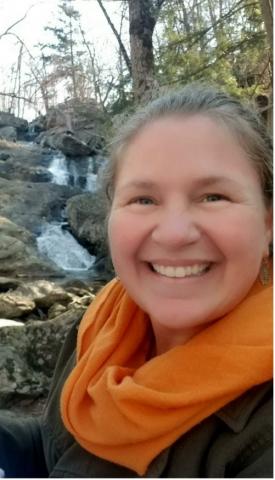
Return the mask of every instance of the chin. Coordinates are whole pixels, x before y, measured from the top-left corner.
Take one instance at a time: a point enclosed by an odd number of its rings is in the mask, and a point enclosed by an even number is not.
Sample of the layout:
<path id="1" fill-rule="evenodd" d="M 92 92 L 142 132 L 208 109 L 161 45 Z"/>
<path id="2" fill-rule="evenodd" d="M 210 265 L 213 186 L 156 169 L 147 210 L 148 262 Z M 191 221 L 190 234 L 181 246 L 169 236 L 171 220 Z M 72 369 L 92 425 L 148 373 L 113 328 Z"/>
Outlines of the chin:
<path id="1" fill-rule="evenodd" d="M 197 328 L 206 325 L 210 322 L 203 314 L 195 313 L 193 308 L 191 311 L 182 308 L 180 311 L 167 308 L 161 308 L 156 309 L 152 309 L 148 314 L 154 325 L 158 325 L 163 328 L 167 329 L 176 330 L 181 330 Z"/>

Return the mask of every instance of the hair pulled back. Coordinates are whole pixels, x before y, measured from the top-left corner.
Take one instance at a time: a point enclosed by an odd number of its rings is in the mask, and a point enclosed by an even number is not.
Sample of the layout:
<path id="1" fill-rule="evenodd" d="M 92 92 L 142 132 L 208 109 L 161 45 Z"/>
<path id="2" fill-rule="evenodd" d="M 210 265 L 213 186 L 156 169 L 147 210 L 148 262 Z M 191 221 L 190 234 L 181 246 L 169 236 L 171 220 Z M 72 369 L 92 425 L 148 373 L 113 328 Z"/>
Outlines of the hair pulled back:
<path id="1" fill-rule="evenodd" d="M 192 83 L 177 91 L 173 91 L 154 100 L 131 117 L 127 118 L 126 122 L 118 131 L 110 145 L 110 154 L 108 163 L 103 172 L 103 186 L 111 206 L 114 195 L 118 166 L 127 147 L 139 132 L 154 120 L 173 115 L 188 116 L 197 114 L 204 115 L 215 120 L 220 124 L 224 124 L 233 134 L 246 153 L 248 157 L 254 165 L 258 173 L 266 206 L 270 206 L 272 202 L 272 187 L 273 183 L 272 168 L 272 143 L 262 119 L 255 109 L 242 103 L 237 99 L 214 87 L 204 84 Z"/>

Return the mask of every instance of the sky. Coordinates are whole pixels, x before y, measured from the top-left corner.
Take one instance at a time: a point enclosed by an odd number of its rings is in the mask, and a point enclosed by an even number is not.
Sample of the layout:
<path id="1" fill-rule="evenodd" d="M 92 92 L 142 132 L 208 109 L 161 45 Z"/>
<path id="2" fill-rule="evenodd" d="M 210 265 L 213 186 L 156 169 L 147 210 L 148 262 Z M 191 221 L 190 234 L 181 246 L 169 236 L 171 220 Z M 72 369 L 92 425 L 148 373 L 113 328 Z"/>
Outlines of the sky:
<path id="1" fill-rule="evenodd" d="M 30 51 L 35 54 L 34 45 L 48 38 L 43 28 L 51 22 L 53 25 L 58 11 L 58 0 L 0 0 L 0 37 L 6 29 L 21 18 L 27 13 L 26 18 L 16 25 L 12 30 L 15 33 L 22 39 Z M 92 40 L 97 49 L 97 53 L 101 55 L 104 60 L 107 64 L 111 62 L 117 49 L 117 42 L 96 0 L 75 0 L 74 4 L 81 15 L 81 22 L 88 39 Z M 14 37 L 8 35 L 0 38 L 0 89 L 6 86 L 7 74 L 10 68 L 11 64 L 15 62 L 18 54 L 19 48 Z M 104 0 L 104 5 L 111 17 L 114 24 L 118 26 L 120 18 L 118 1 L 112 1 Z M 33 116 L 33 112 L 28 112 L 28 117 Z"/>

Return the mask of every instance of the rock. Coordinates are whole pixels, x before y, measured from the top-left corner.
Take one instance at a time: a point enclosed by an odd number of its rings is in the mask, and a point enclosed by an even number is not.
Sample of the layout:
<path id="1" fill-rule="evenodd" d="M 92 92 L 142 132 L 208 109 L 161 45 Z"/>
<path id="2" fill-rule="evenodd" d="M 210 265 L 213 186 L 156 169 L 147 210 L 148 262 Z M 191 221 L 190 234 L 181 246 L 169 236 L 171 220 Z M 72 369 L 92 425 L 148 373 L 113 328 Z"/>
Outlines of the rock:
<path id="1" fill-rule="evenodd" d="M 65 305 L 67 305 L 74 300 L 74 296 L 55 283 L 45 280 L 38 280 L 35 282 L 29 282 L 19 286 L 16 290 L 16 294 L 25 297 L 30 298 L 35 303 L 36 307 L 48 308 L 57 302 L 61 302 Z"/>
<path id="2" fill-rule="evenodd" d="M 105 198 L 101 191 L 96 192 L 86 193 L 75 196 L 67 201 L 66 211 L 68 222 L 73 233 L 78 240 L 88 246 L 90 252 L 94 255 L 101 255 L 107 251 L 106 234 L 106 203 Z"/>
<path id="3" fill-rule="evenodd" d="M 3 161 L 8 160 L 6 159 L 10 158 L 10 154 L 6 153 L 0 153 L 0 160 Z"/>
<path id="4" fill-rule="evenodd" d="M 61 285 L 45 280 L 37 280 L 34 282 L 26 281 L 18 286 L 14 289 L 0 294 L 0 317 L 9 318 L 18 318 L 23 317 L 26 322 L 32 319 L 40 320 L 44 320 L 48 318 L 53 318 L 64 311 L 73 307 L 83 307 L 88 306 L 93 299 L 94 295 L 90 289 L 81 290 L 79 289 L 64 289 Z"/>
<path id="5" fill-rule="evenodd" d="M 48 318 L 49 319 L 50 319 L 54 318 L 63 313 L 66 311 L 66 306 L 62 305 L 64 304 L 54 303 L 48 310 L 48 314 L 47 312 Z"/>
<path id="6" fill-rule="evenodd" d="M 35 309 L 35 305 L 34 301 L 29 298 L 20 295 L 15 292 L 0 294 L 0 316 L 8 319 L 19 318 Z"/>
<path id="7" fill-rule="evenodd" d="M 87 156 L 91 154 L 91 148 L 86 143 L 74 136 L 64 133 L 56 136 L 54 143 L 56 148 L 60 150 L 65 156 L 72 157 L 83 156 Z"/>
<path id="8" fill-rule="evenodd" d="M 49 389 L 51 379 L 58 355 L 62 344 L 69 329 L 73 323 L 80 320 L 84 312 L 84 308 L 73 308 L 52 320 L 48 320 L 44 322 L 31 322 L 22 327 L 12 326 L 0 328 L 0 408 L 18 409 L 22 411 L 22 406 L 27 399 L 36 399 L 46 396 Z"/>
<path id="9" fill-rule="evenodd" d="M 4 234 L 10 237 L 16 238 L 17 239 L 29 245 L 35 245 L 35 238 L 33 234 L 23 227 L 17 225 L 7 218 L 0 216 L 0 234 Z"/>
<path id="10" fill-rule="evenodd" d="M 66 204 L 67 199 L 76 194 L 79 193 L 79 189 L 67 186 L 43 183 L 34 183 L 17 180 L 12 181 L 4 179 L 0 177 L 0 215 L 8 218 L 18 225 L 23 226 L 32 232 L 37 233 L 41 230 L 41 223 L 48 222 L 62 218 L 62 212 Z"/>
<path id="11" fill-rule="evenodd" d="M 18 279 L 13 278 L 15 277 L 6 277 L 8 276 L 2 277 L 0 275 L 0 292 L 2 293 L 7 291 L 16 289 L 20 284 L 22 282 Z"/>
<path id="12" fill-rule="evenodd" d="M 0 318 L 0 328 L 8 326 L 24 326 L 24 323 L 19 321 L 12 320 L 10 319 Z"/>
<path id="13" fill-rule="evenodd" d="M 11 126 L 0 127 L 0 138 L 8 140 L 14 142 L 17 140 L 17 132 L 15 127 Z"/>
<path id="14" fill-rule="evenodd" d="M 18 134 L 22 134 L 28 131 L 28 122 L 24 119 L 17 117 L 13 114 L 1 111 L 0 114 L 0 127 L 3 127 L 10 126 L 15 128 Z"/>
<path id="15" fill-rule="evenodd" d="M 52 179 L 52 174 L 48 170 L 48 169 L 42 166 L 29 166 L 13 160 L 15 159 L 10 159 L 0 164 L 0 177 L 10 180 L 20 180 L 32 182 L 50 182 Z"/>
<path id="16" fill-rule="evenodd" d="M 107 213 L 106 200 L 105 196 L 100 189 L 96 192 L 86 193 L 75 196 L 68 200 L 66 207 L 66 212 L 71 231 L 78 240 L 81 243 L 88 249 L 91 254 L 96 256 L 97 259 L 93 267 L 94 271 L 103 278 L 107 280 L 114 276 L 114 272 L 112 263 L 109 252 L 107 241 L 107 230 L 106 217 Z"/>
<path id="17" fill-rule="evenodd" d="M 22 275 L 32 275 L 36 273 L 53 274 L 57 274 L 57 270 L 54 264 L 47 260 L 44 260 L 40 255 L 37 249 L 33 235 L 24 228 L 17 225 L 6 218 L 0 216 L 0 275 L 11 275 L 15 276 Z M 12 318 L 18 314 L 12 314 L 12 317 L 3 313 L 3 316 L 7 316 L 8 318 Z"/>

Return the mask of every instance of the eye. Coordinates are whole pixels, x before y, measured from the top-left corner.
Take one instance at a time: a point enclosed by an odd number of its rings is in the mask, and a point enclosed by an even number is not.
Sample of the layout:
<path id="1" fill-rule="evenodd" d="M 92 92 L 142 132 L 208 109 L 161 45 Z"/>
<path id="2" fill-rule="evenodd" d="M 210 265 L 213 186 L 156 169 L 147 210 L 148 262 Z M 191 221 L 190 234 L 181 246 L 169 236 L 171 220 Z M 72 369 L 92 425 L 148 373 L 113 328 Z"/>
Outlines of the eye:
<path id="1" fill-rule="evenodd" d="M 140 196 L 133 199 L 128 203 L 133 204 L 145 205 L 150 205 L 155 204 L 155 202 L 152 198 L 144 196 Z"/>
<path id="2" fill-rule="evenodd" d="M 206 194 L 202 199 L 203 203 L 216 202 L 230 200 L 224 195 L 216 193 L 212 193 L 210 194 Z"/>

